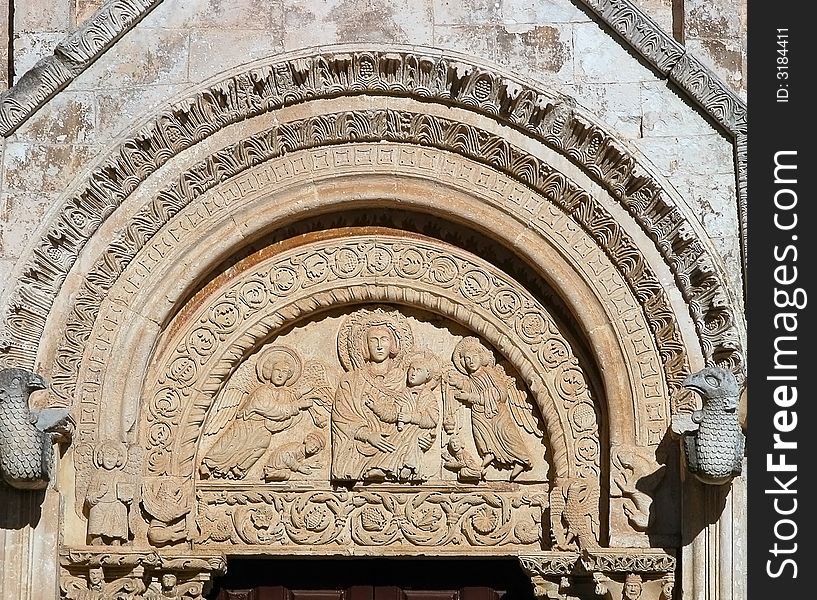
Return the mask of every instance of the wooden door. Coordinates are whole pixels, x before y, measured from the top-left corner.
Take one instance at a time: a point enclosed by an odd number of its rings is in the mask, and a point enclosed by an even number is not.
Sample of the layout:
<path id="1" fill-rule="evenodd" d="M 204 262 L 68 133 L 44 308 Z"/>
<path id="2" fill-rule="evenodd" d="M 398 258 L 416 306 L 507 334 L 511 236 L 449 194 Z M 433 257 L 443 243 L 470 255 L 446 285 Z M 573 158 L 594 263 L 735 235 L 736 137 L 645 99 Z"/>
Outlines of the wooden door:
<path id="1" fill-rule="evenodd" d="M 301 560 L 258 560 L 230 561 L 228 575 L 216 581 L 210 597 L 216 600 L 534 600 L 530 579 L 524 576 L 515 561 L 497 560 L 359 559 L 317 560 L 305 558 Z"/>

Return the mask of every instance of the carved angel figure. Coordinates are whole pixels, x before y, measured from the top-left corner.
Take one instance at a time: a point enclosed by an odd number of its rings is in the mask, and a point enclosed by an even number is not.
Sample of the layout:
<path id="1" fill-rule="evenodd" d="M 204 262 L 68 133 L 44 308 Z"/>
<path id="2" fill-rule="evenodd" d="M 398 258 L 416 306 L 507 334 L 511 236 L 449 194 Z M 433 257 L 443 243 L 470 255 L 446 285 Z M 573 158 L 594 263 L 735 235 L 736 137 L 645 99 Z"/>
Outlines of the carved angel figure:
<path id="1" fill-rule="evenodd" d="M 346 372 L 338 385 L 332 412 L 332 479 L 349 481 L 386 479 L 404 481 L 421 481 L 427 478 L 420 468 L 422 454 L 430 448 L 435 438 L 439 411 L 438 391 L 439 362 L 429 353 L 414 354 L 409 360 L 413 345 L 413 334 L 407 320 L 399 312 L 379 309 L 364 310 L 351 314 L 342 325 L 338 340 L 339 355 Z"/>
<path id="2" fill-rule="evenodd" d="M 536 431 L 537 425 L 526 400 L 513 381 L 495 361 L 494 354 L 474 337 L 465 337 L 456 346 L 451 358 L 458 372 L 448 371 L 447 383 L 456 389 L 454 397 L 471 409 L 471 422 L 476 448 L 482 460 L 482 471 L 490 465 L 513 469 L 509 479 L 514 480 L 519 474 L 532 467 L 530 452 L 520 432 L 519 426 L 532 434 Z"/>
<path id="3" fill-rule="evenodd" d="M 257 379 L 266 383 L 259 386 L 252 376 L 251 362 L 245 363 L 236 373 L 221 399 L 212 411 L 213 418 L 206 426 L 206 435 L 217 435 L 216 441 L 205 454 L 199 469 L 202 477 L 242 479 L 268 449 L 274 435 L 291 427 L 300 421 L 304 411 L 314 408 L 316 398 L 321 395 L 314 387 L 304 390 L 297 386 L 303 370 L 303 364 L 296 351 L 284 346 L 275 346 L 266 351 L 256 362 Z M 317 424 L 326 422 L 319 420 L 320 414 L 316 408 L 313 417 Z"/>
<path id="4" fill-rule="evenodd" d="M 129 536 L 129 509 L 134 500 L 134 484 L 121 475 L 122 469 L 127 459 L 127 450 L 123 444 L 109 440 L 101 442 L 96 451 L 94 459 L 98 468 L 90 481 L 85 497 L 85 503 L 88 510 L 88 534 L 91 545 L 119 545 L 127 543 Z"/>

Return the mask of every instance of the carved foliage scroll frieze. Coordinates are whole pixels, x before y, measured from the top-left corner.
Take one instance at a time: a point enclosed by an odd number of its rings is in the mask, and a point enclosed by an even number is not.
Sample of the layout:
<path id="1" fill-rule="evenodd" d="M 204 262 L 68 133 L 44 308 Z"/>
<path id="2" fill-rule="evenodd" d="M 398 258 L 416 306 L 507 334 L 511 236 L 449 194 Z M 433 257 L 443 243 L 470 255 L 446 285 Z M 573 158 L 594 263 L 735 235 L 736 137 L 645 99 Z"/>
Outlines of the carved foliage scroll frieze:
<path id="1" fill-rule="evenodd" d="M 246 332 L 261 337 L 302 313 L 297 307 L 303 300 L 313 312 L 316 306 L 340 305 L 365 299 L 406 303 L 409 298 L 422 307 L 424 298 L 438 297 L 429 307 L 455 318 L 468 306 L 468 325 L 490 338 L 505 330 L 503 343 L 506 356 L 513 359 L 542 412 L 553 445 L 553 461 L 557 472 L 575 472 L 578 477 L 599 477 L 599 453 L 597 417 L 584 374 L 575 356 L 546 311 L 524 291 L 487 265 L 451 248 L 417 240 L 407 244 L 402 238 L 381 237 L 349 238 L 328 244 L 322 243 L 285 253 L 257 265 L 203 303 L 197 317 L 176 332 L 178 341 L 158 360 L 158 382 L 148 403 L 146 430 L 147 470 L 152 474 L 186 475 L 191 471 L 198 433 L 210 409 L 225 375 L 235 369 L 231 358 L 249 351 L 253 342 Z M 512 399 L 499 420 L 491 418 L 489 428 L 521 426 L 511 412 L 526 401 L 489 355 L 478 375 L 478 387 L 485 389 L 488 381 L 503 388 L 502 400 Z M 495 462 L 519 473 L 529 466 L 523 452 L 505 440 L 506 447 L 491 447 L 491 436 L 486 433 L 485 446 L 476 448 L 482 462 Z M 425 393 L 438 394 L 426 381 L 413 390 L 404 387 L 408 369 L 429 363 L 410 359 L 395 376 L 395 390 L 418 393 L 412 403 L 419 403 Z M 389 401 L 375 398 L 365 410 L 388 421 Z M 406 413 L 412 421 L 440 420 L 430 412 L 422 417 Z M 241 479 L 240 472 L 230 475 L 217 460 L 211 463 L 227 477 Z M 460 372 L 455 378 L 465 391 L 468 387 L 467 376 Z M 311 405 L 311 398 L 301 406 L 293 395 L 293 412 Z M 350 377 L 362 378 L 348 357 Z M 477 394 L 469 395 L 470 404 L 482 402 Z M 239 405 L 241 399 L 223 400 L 218 402 Z M 231 380 L 241 381 L 240 366 Z M 162 433 L 180 429 L 178 437 Z M 497 416 L 496 407 L 491 406 L 490 415 Z"/>
<path id="2" fill-rule="evenodd" d="M 205 489 L 198 493 L 198 537 L 194 544 L 203 548 L 236 545 L 291 547 L 327 546 L 341 549 L 348 546 L 377 547 L 386 552 L 390 546 L 432 547 L 442 551 L 461 551 L 462 546 L 490 548 L 503 546 L 540 548 L 542 533 L 541 517 L 547 503 L 547 495 L 478 490 L 456 492 L 376 490 L 288 492 L 270 490 L 258 491 L 209 491 Z"/>

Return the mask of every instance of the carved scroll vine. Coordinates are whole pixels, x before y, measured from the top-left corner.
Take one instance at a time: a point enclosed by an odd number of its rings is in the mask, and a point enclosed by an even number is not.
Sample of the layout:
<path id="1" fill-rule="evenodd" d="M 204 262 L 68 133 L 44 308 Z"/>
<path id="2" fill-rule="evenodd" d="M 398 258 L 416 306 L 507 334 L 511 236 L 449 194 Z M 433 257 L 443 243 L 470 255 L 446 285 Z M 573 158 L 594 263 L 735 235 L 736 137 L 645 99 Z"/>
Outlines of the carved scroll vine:
<path id="1" fill-rule="evenodd" d="M 126 551 L 118 552 L 95 552 L 84 550 L 63 549 L 60 554 L 60 597 L 71 600 L 159 600 L 168 599 L 203 600 L 210 588 L 212 577 L 226 572 L 226 558 L 220 554 L 198 553 L 194 556 L 175 555 L 162 555 L 155 552 Z"/>
<path id="2" fill-rule="evenodd" d="M 363 547 L 418 546 L 460 552 L 467 546 L 489 548 L 504 546 L 515 546 L 539 549 L 542 543 L 542 512 L 547 508 L 547 493 L 520 493 L 478 490 L 470 492 L 408 491 L 311 491 L 307 492 L 199 490 L 197 523 L 200 533 L 193 546 L 207 548 L 215 546 L 258 545 L 296 548 L 306 546 Z"/>
<path id="3" fill-rule="evenodd" d="M 687 373 L 685 350 L 670 306 L 661 284 L 649 268 L 635 244 L 618 224 L 593 198 L 556 170 L 501 139 L 469 125 L 433 116 L 386 110 L 378 110 L 317 116 L 272 128 L 252 139 L 239 142 L 221 150 L 181 176 L 178 181 L 158 193 L 152 203 L 141 210 L 93 266 L 77 295 L 66 325 L 63 341 L 58 348 L 53 375 L 55 393 L 67 401 L 72 397 L 81 357 L 102 300 L 126 266 L 162 225 L 198 195 L 249 167 L 288 152 L 347 141 L 392 141 L 439 147 L 488 164 L 519 179 L 554 202 L 589 232 L 617 266 L 642 306 L 661 356 L 666 378 L 670 386 L 678 386 Z M 729 336 L 731 321 L 726 307 L 721 307 L 721 320 L 710 326 L 709 348 L 716 347 L 716 340 Z M 675 256 L 678 265 L 696 259 L 698 253 Z"/>
<path id="4" fill-rule="evenodd" d="M 259 67 L 226 80 L 166 112 L 134 138 L 122 144 L 119 151 L 89 177 L 87 186 L 65 202 L 59 215 L 34 251 L 9 301 L 8 325 L 0 338 L 6 363 L 33 364 L 48 312 L 68 272 L 85 243 L 120 203 L 167 159 L 230 124 L 277 108 L 308 100 L 369 92 L 436 100 L 485 114 L 516 128 L 569 156 L 613 194 L 650 236 L 670 266 L 683 295 L 690 305 L 707 360 L 739 372 L 744 360 L 729 299 L 705 249 L 676 207 L 624 147 L 577 110 L 520 82 L 485 69 L 428 53 L 352 51 L 301 58 Z M 433 126 L 424 131 L 420 142 L 461 152 L 484 145 L 463 125 L 463 131 L 445 140 Z M 514 163 L 503 169 L 531 185 L 538 181 L 541 167 L 534 158 L 519 152 Z M 640 271 L 637 247 L 614 236 L 609 251 L 626 253 L 636 261 L 625 269 Z M 223 176 L 223 166 L 213 173 L 188 173 L 182 190 L 192 192 L 204 177 Z M 258 140 L 248 140 L 244 153 L 224 158 L 255 163 Z M 159 225 L 131 223 L 128 233 L 139 238 Z M 585 204 L 584 225 L 595 227 L 590 197 L 572 201 Z M 393 131 L 391 139 L 413 138 L 409 120 Z M 658 291 L 641 292 L 642 301 L 667 304 Z M 179 210 L 170 203 L 159 206 L 154 218 Z M 493 141 L 492 162 L 509 149 Z M 107 258 L 115 263 L 128 258 L 113 248 Z M 553 182 L 546 195 L 555 194 L 563 183 Z M 110 282 L 91 280 L 88 284 L 104 288 Z M 316 124 L 316 136 L 328 132 Z M 571 205 L 570 210 L 580 212 L 580 206 Z M 631 259 L 621 257 L 623 266 Z M 614 244 L 630 246 L 626 250 Z"/>
<path id="5" fill-rule="evenodd" d="M 219 387 L 235 367 L 236 357 L 245 356 L 257 342 L 285 324 L 320 307 L 377 301 L 424 306 L 459 321 L 494 342 L 527 382 L 545 419 L 556 473 L 596 479 L 599 473 L 598 417 L 580 364 L 548 313 L 524 291 L 486 264 L 470 260 L 451 247 L 440 248 L 426 242 L 383 236 L 348 238 L 344 241 L 309 246 L 280 255 L 255 267 L 202 305 L 198 318 L 177 333 L 182 340 L 159 362 L 156 390 L 152 390 L 147 413 L 147 471 L 152 475 L 190 475 L 200 429 Z M 178 436 L 169 433 L 180 429 Z"/>

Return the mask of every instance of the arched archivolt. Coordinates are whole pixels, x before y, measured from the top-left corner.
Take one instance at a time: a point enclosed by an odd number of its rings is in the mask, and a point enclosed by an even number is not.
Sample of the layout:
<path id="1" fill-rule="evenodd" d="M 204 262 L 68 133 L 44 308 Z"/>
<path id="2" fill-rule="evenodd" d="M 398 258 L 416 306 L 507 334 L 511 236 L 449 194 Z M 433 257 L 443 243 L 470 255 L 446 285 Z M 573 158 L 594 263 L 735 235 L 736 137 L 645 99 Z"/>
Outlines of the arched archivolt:
<path id="1" fill-rule="evenodd" d="M 67 275 L 85 245 L 108 216 L 167 160 L 229 126 L 276 109 L 317 100 L 369 94 L 406 97 L 460 108 L 485 115 L 538 143 L 561 153 L 604 187 L 641 229 L 668 266 L 691 315 L 705 359 L 739 371 L 742 367 L 742 329 L 707 242 L 638 159 L 590 118 L 565 102 L 512 77 L 486 68 L 447 59 L 436 52 L 369 52 L 352 49 L 348 51 L 276 59 L 214 85 L 166 112 L 125 143 L 66 198 L 61 211 L 31 255 L 11 295 L 3 337 L 9 350 L 4 362 L 31 365 L 38 350 L 48 315 Z M 479 159 L 517 177 L 523 184 L 536 188 L 542 184 L 541 164 L 500 141 L 488 148 L 466 129 L 443 141 L 438 128 L 426 128 L 418 144 L 452 143 L 458 152 L 480 154 Z M 643 247 L 621 248 L 618 233 L 604 233 L 607 224 L 596 223 L 590 206 L 579 193 L 565 209 L 584 220 L 582 226 L 595 230 L 611 252 L 632 255 L 621 260 L 638 266 Z M 167 198 L 151 222 L 134 223 L 131 231 L 138 245 L 151 237 L 180 200 Z M 175 195 L 186 195 L 210 179 L 227 176 L 219 170 L 209 173 L 193 173 L 180 183 Z M 292 138 L 276 137 L 284 151 L 297 144 L 303 132 L 291 130 Z M 385 120 L 396 139 L 409 134 L 400 121 L 391 123 Z M 252 145 L 243 148 L 248 154 L 232 157 L 238 161 L 255 160 Z M 389 139 L 387 131 L 368 131 L 374 139 Z M 348 121 L 347 133 L 355 137 L 355 122 Z M 315 129 L 311 134 L 319 138 L 323 132 Z M 642 297 L 644 304 L 654 299 Z"/>
<path id="2" fill-rule="evenodd" d="M 89 317 L 90 334 L 78 368 L 78 438 L 86 449 L 106 439 L 133 439 L 140 419 L 147 437 L 161 443 L 144 454 L 145 464 L 160 468 L 146 476 L 189 480 L 199 427 L 219 387 L 240 359 L 264 337 L 322 306 L 313 297 L 258 325 L 250 337 L 232 344 L 220 363 L 201 368 L 213 377 L 194 387 L 201 404 L 191 403 L 188 414 L 192 426 L 184 431 L 172 429 L 149 411 L 168 411 L 168 416 L 181 420 L 181 407 L 170 398 L 146 393 L 162 375 L 153 369 L 145 375 L 155 354 L 164 352 L 178 325 L 198 308 L 200 295 L 186 302 L 184 291 L 208 276 L 213 266 L 294 217 L 358 207 L 405 207 L 489 232 L 542 273 L 570 301 L 577 325 L 592 342 L 592 363 L 605 366 L 597 376 L 615 414 L 608 436 L 618 444 L 655 446 L 666 431 L 669 411 L 664 358 L 651 335 L 643 310 L 627 281 L 591 236 L 560 210 L 557 203 L 516 185 L 508 176 L 450 152 L 407 144 L 360 142 L 293 151 L 258 164 L 189 199 L 117 273 L 109 260 L 100 261 L 93 281 L 113 280 L 105 301 L 74 314 Z M 345 300 L 348 304 L 369 301 L 418 304 L 481 331 L 487 341 L 516 363 L 532 390 L 547 389 L 536 385 L 536 373 L 545 372 L 497 332 L 507 325 L 451 302 L 435 302 L 433 294 L 396 296 L 376 280 Z M 553 430 L 555 474 L 571 476 L 583 472 L 581 454 L 594 455 L 600 439 L 573 432 L 569 437 L 589 440 L 559 443 L 563 430 L 587 427 L 585 410 L 559 414 L 546 404 L 541 409 Z M 187 471 L 167 468 L 165 458 L 186 456 Z M 343 287 L 318 296 L 331 305 L 333 297 L 343 298 Z M 491 176 L 497 185 L 487 188 L 477 183 Z M 165 448 L 162 443 L 178 439 L 182 447 Z M 90 478 L 88 468 L 78 471 L 78 480 Z M 517 204 L 528 208 L 523 216 L 516 213 Z"/>
<path id="3" fill-rule="evenodd" d="M 549 278 L 569 304 L 593 349 L 594 362 L 606 365 L 600 376 L 618 415 L 611 434 L 618 443 L 656 444 L 664 434 L 669 413 L 667 380 L 683 376 L 685 356 L 674 321 L 668 320 L 669 335 L 659 327 L 661 311 L 646 315 L 627 280 L 587 233 L 563 214 L 555 203 L 520 187 L 510 202 L 506 197 L 514 182 L 501 174 L 478 170 L 472 161 L 449 153 L 406 145 L 363 143 L 293 152 L 254 167 L 198 196 L 165 224 L 161 231 L 126 263 L 110 253 L 103 256 L 92 273 L 92 281 L 116 281 L 108 291 L 109 302 L 84 304 L 83 292 L 76 297 L 83 309 L 72 312 L 63 344 L 58 347 L 54 383 L 76 385 L 82 404 L 98 405 L 95 418 L 80 426 L 80 436 L 96 437 L 96 423 L 109 428 L 101 434 L 120 436 L 134 424 L 142 372 L 159 330 L 167 326 L 179 291 L 207 276 L 208 265 L 217 264 L 249 242 L 294 217 L 358 207 L 406 207 L 444 217 L 491 234 Z M 108 387 L 95 385 L 103 359 L 90 349 L 110 350 L 112 344 L 127 346 L 137 362 L 104 364 Z M 652 425 L 636 417 L 652 403 L 656 421 Z M 497 183 L 492 194 L 477 182 L 490 175 Z M 72 349 L 72 336 L 86 339 L 85 349 Z M 532 213 L 514 214 L 517 203 L 527 206 Z M 653 321 L 658 337 L 650 337 L 648 319 Z M 102 398 L 121 399 L 126 403 L 111 402 L 105 409 Z M 61 352 L 72 361 L 60 364 Z"/>

